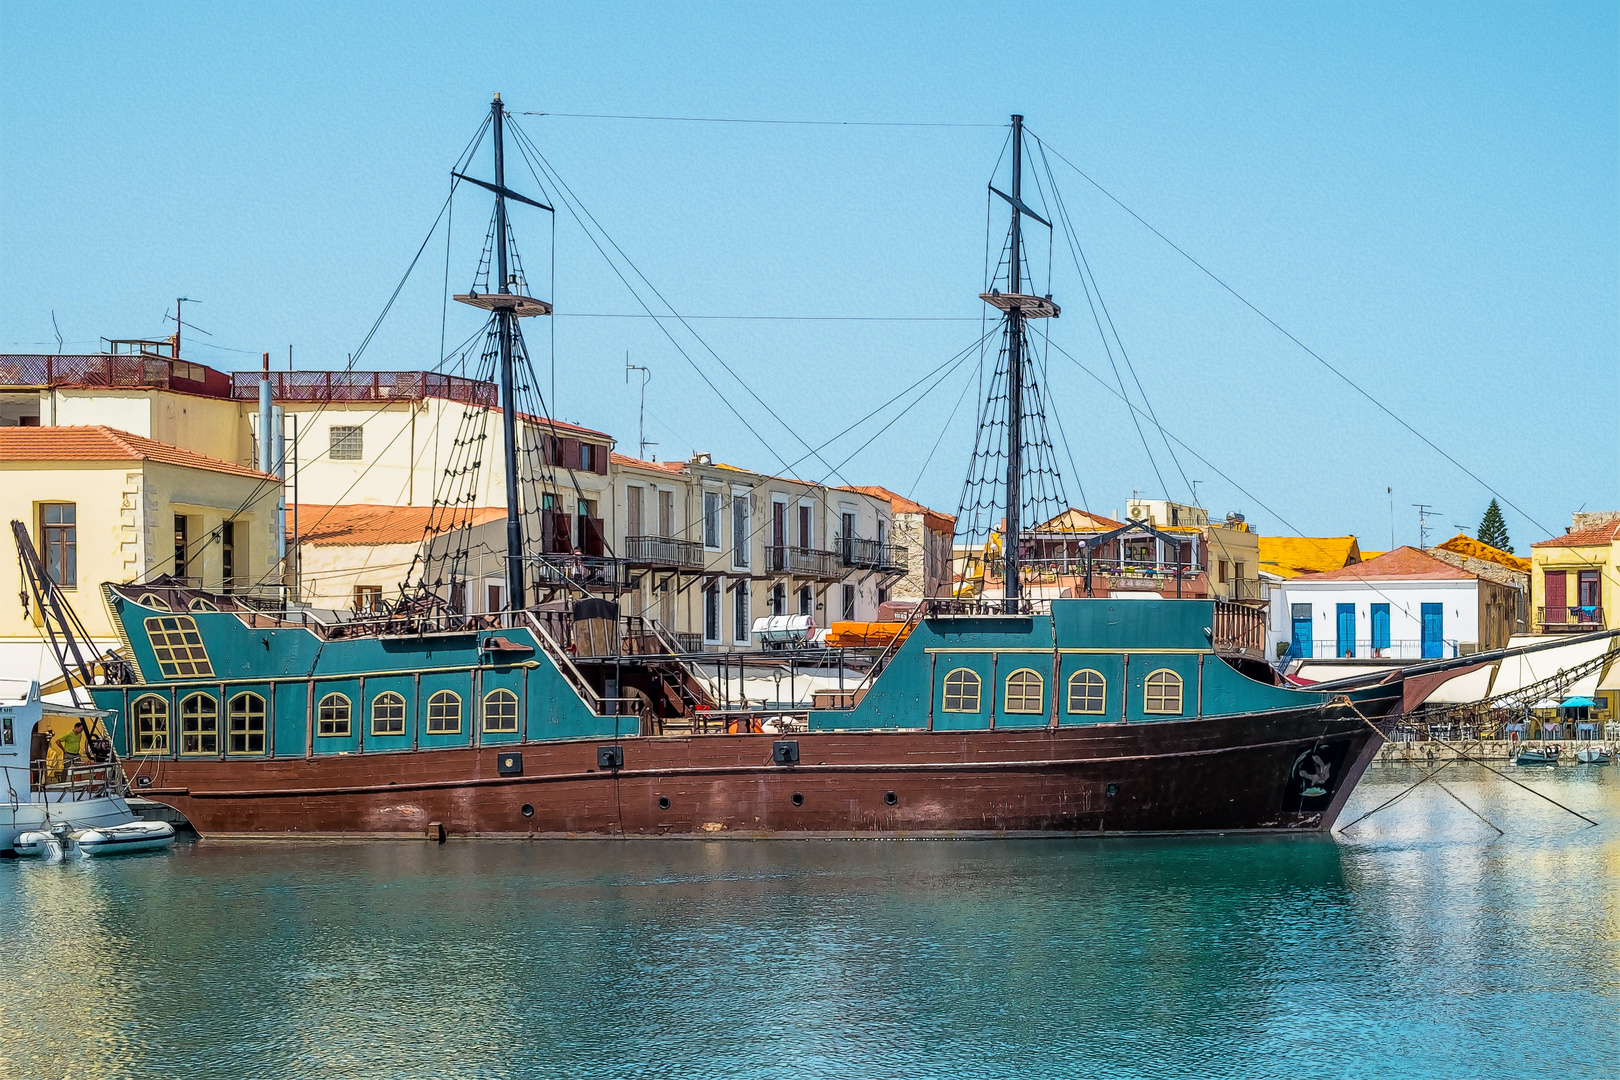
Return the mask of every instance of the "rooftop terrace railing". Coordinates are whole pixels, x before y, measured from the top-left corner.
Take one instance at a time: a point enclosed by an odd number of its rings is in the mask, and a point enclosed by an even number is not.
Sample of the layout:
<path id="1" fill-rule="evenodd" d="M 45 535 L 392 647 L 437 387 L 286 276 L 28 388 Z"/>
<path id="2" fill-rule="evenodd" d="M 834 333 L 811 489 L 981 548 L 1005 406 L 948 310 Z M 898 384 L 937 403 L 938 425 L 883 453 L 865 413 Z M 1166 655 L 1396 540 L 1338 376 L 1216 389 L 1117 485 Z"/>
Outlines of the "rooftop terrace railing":
<path id="1" fill-rule="evenodd" d="M 365 402 L 416 401 L 429 397 L 482 406 L 495 406 L 498 402 L 498 388 L 492 383 L 424 371 L 294 371 L 270 373 L 272 395 L 276 401 L 311 402 Z M 261 372 L 234 372 L 231 377 L 231 397 L 241 400 L 258 399 Z"/>

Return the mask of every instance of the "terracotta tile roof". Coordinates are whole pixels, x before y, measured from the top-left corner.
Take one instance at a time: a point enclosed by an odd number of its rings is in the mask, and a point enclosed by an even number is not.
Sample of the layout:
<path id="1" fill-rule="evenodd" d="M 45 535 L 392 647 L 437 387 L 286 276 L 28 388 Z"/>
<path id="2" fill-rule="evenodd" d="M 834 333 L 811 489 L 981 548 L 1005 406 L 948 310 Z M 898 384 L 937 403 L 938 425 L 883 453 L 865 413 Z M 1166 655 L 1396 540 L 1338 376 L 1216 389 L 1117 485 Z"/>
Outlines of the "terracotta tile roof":
<path id="1" fill-rule="evenodd" d="M 1463 556 L 1495 563 L 1520 573 L 1530 573 L 1531 561 L 1501 550 L 1460 533 L 1455 537 L 1437 546 Z"/>
<path id="2" fill-rule="evenodd" d="M 859 493 L 889 501 L 893 512 L 897 514 L 906 513 L 922 514 L 955 524 L 954 516 L 935 511 L 904 496 L 877 485 L 852 485 L 840 489 Z"/>
<path id="3" fill-rule="evenodd" d="M 265 480 L 267 474 L 103 425 L 91 426 L 29 427 L 0 427 L 0 461 L 155 461 L 166 464 Z"/>
<path id="4" fill-rule="evenodd" d="M 1257 538 L 1260 567 L 1278 577 L 1291 578 L 1307 573 L 1320 573 L 1334 570 L 1361 561 L 1361 555 L 1356 537 L 1352 536 L 1315 538 L 1300 537 L 1262 536 Z"/>
<path id="5" fill-rule="evenodd" d="M 1112 519 L 1102 515 L 1081 510 L 1077 508 L 1070 508 L 1053 518 L 1035 527 L 1036 532 L 1066 531 L 1084 532 L 1089 531 L 1100 531 L 1105 532 L 1124 527 L 1126 523 Z"/>
<path id="6" fill-rule="evenodd" d="M 1588 527 L 1570 532 L 1563 536 L 1534 543 L 1531 548 L 1556 547 L 1603 546 L 1613 543 L 1620 534 L 1620 520 Z"/>
<path id="7" fill-rule="evenodd" d="M 315 546 L 363 546 L 418 543 L 424 539 L 433 511 L 433 507 L 400 507 L 366 504 L 313 505 L 302 503 L 299 507 L 299 543 Z M 476 525 L 504 518 L 505 508 L 482 507 L 471 510 L 471 524 Z M 289 507 L 287 530 L 291 538 L 292 514 Z"/>
<path id="8" fill-rule="evenodd" d="M 610 461 L 616 465 L 649 469 L 675 473 L 683 472 L 686 468 L 686 462 L 651 462 L 615 452 L 610 452 Z"/>
<path id="9" fill-rule="evenodd" d="M 1372 559 L 1326 572 L 1301 575 L 1297 580 L 1301 583 L 1333 581 L 1458 580 L 1476 579 L 1476 576 L 1412 547 L 1402 546 Z"/>

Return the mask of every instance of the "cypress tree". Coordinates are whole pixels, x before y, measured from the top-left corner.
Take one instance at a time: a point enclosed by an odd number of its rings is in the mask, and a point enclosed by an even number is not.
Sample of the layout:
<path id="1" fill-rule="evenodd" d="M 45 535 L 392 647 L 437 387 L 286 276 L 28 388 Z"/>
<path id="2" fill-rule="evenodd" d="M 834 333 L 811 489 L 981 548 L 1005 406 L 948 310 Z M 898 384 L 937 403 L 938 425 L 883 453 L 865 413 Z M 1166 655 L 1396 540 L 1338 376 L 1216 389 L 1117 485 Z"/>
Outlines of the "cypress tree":
<path id="1" fill-rule="evenodd" d="M 1500 550 L 1511 553 L 1513 550 L 1504 519 L 1497 500 L 1493 498 L 1485 511 L 1476 534 L 1478 540 Z"/>

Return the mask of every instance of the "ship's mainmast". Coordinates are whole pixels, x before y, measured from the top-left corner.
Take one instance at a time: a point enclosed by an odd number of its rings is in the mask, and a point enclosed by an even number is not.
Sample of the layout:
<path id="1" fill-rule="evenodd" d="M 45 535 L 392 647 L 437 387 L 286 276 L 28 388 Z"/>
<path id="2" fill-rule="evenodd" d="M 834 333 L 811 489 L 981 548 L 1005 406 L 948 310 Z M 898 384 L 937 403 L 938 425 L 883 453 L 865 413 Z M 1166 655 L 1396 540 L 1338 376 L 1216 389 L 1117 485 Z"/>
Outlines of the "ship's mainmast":
<path id="1" fill-rule="evenodd" d="M 1003 554 L 1005 610 L 1017 612 L 1021 596 L 1020 563 L 1022 488 L 1024 471 L 1025 343 L 1025 323 L 1026 319 L 1056 317 L 1060 311 L 1049 295 L 1044 297 L 1023 294 L 1021 217 L 1028 216 L 1051 229 L 1050 223 L 1034 212 L 1022 201 L 1021 178 L 1023 151 L 1023 115 L 1011 116 L 1012 171 L 1010 196 L 992 186 L 990 190 L 1011 205 L 1011 221 L 1009 237 L 1008 292 L 991 291 L 980 295 L 982 299 L 1005 312 L 1005 337 L 1007 344 L 1007 387 L 1005 509 Z"/>
<path id="2" fill-rule="evenodd" d="M 458 301 L 494 311 L 498 339 L 500 387 L 503 415 L 504 466 L 507 506 L 507 549 L 506 558 L 508 610 L 519 611 L 527 604 L 517 458 L 517 411 L 514 388 L 513 361 L 514 320 L 520 317 L 552 314 L 552 304 L 523 295 L 512 288 L 515 281 L 508 273 L 508 239 L 506 200 L 510 198 L 551 212 L 552 208 L 508 189 L 505 184 L 504 159 L 503 106 L 498 92 L 490 105 L 494 152 L 494 184 L 490 184 L 456 173 L 457 177 L 495 193 L 495 267 L 498 283 L 493 292 L 455 295 Z"/>

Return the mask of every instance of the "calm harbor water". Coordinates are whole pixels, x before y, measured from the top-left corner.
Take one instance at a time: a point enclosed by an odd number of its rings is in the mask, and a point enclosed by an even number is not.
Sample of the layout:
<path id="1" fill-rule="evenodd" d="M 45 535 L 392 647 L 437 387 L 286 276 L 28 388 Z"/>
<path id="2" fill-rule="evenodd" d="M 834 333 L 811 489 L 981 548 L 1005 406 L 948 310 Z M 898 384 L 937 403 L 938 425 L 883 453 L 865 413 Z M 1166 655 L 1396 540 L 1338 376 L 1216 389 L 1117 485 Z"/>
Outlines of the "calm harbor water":
<path id="1" fill-rule="evenodd" d="M 184 843 L 169 853 L 56 866 L 12 860 L 0 865 L 0 1075 L 66 1077 L 720 1076 L 725 1077 L 1598 1077 L 1620 1073 L 1620 770 L 1568 767 L 1534 773 L 1528 783 L 1603 823 L 1596 829 L 1473 766 L 1451 766 L 1439 779 L 1507 834 L 1499 837 L 1432 782 L 1338 838 L 985 841 L 615 841 L 560 843 Z M 1348 822 L 1422 776 L 1416 766 L 1373 767 L 1341 821 Z"/>

